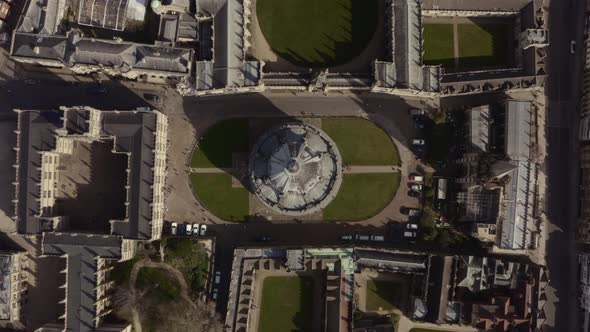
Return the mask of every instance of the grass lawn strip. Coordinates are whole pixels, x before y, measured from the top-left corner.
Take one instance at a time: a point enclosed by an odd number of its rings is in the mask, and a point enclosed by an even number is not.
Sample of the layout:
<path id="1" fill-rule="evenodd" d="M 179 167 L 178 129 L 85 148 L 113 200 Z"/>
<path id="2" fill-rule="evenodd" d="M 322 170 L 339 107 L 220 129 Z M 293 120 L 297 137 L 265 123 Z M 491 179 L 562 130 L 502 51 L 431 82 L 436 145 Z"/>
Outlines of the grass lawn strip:
<path id="1" fill-rule="evenodd" d="M 232 179 L 230 174 L 224 173 L 217 173 L 213 174 L 203 173 L 193 173 L 191 176 L 193 190 L 196 194 L 200 202 L 213 214 L 222 219 L 229 221 L 245 221 L 249 212 L 248 191 L 244 188 L 232 188 Z"/>
<path id="2" fill-rule="evenodd" d="M 361 118 L 327 118 L 322 120 L 322 130 L 328 134 L 336 144 L 342 156 L 344 165 L 357 165 L 361 166 L 372 165 L 401 165 L 400 157 L 397 148 L 391 139 L 385 131 L 372 122 Z"/>
<path id="3" fill-rule="evenodd" d="M 459 65 L 464 68 L 467 67 L 479 67 L 499 65 L 503 65 L 508 63 L 508 40 L 507 42 L 509 28 L 509 24 L 458 24 L 459 52 Z"/>
<path id="4" fill-rule="evenodd" d="M 391 310 L 395 307 L 399 300 L 398 297 L 401 293 L 398 288 L 401 286 L 398 283 L 390 281 L 374 280 L 367 280 L 366 299 L 366 308 L 368 312 L 372 312 L 382 310 Z"/>
<path id="5" fill-rule="evenodd" d="M 274 51 L 292 63 L 310 67 L 328 67 L 345 63 L 357 56 L 365 49 L 375 32 L 378 19 L 378 0 L 366 0 L 362 1 L 354 0 L 257 0 L 256 11 L 260 27 L 266 40 Z"/>
<path id="6" fill-rule="evenodd" d="M 248 139 L 249 123 L 248 118 L 239 118 L 226 120 L 216 124 L 207 130 L 202 137 L 198 145 L 193 152 L 191 163 L 191 167 L 196 167 L 205 168 L 209 167 L 226 168 L 232 166 L 232 153 L 247 152 L 249 147 Z"/>
<path id="7" fill-rule="evenodd" d="M 424 44 L 423 42 L 424 51 L 423 62 L 427 65 L 441 65 L 446 68 L 454 68 L 454 33 L 452 24 L 424 24 L 423 27 Z"/>
<path id="8" fill-rule="evenodd" d="M 324 219 L 335 221 L 354 221 L 367 219 L 375 215 L 385 208 L 393 199 L 398 189 L 400 182 L 400 173 L 366 173 L 364 174 L 345 174 L 343 178 L 343 182 L 337 195 L 334 199 L 326 208 L 323 212 Z"/>
<path id="9" fill-rule="evenodd" d="M 263 280 L 258 332 L 297 331 L 313 331 L 313 312 L 320 309 L 314 306 L 313 298 L 314 290 L 314 281 L 312 277 L 268 277 Z"/>

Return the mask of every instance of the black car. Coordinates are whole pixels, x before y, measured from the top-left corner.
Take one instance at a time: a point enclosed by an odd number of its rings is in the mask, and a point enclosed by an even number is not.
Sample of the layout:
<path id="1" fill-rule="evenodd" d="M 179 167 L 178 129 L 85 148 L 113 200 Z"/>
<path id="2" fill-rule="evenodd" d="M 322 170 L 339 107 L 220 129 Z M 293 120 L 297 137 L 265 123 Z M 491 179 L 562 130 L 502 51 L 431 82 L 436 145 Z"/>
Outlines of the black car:
<path id="1" fill-rule="evenodd" d="M 143 95 L 146 100 L 148 101 L 155 102 L 159 102 L 160 100 L 159 96 L 152 94 L 147 93 Z"/>
<path id="2" fill-rule="evenodd" d="M 421 192 L 412 190 L 411 189 L 408 193 L 409 196 L 419 198 L 421 196 Z"/>
<path id="3" fill-rule="evenodd" d="M 269 236 L 263 235 L 262 236 L 258 236 L 256 239 L 257 242 L 268 242 L 272 240 L 273 239 Z"/>
<path id="4" fill-rule="evenodd" d="M 106 94 L 108 91 L 106 87 L 101 85 L 96 85 L 98 86 L 89 87 L 86 91 L 90 94 Z"/>

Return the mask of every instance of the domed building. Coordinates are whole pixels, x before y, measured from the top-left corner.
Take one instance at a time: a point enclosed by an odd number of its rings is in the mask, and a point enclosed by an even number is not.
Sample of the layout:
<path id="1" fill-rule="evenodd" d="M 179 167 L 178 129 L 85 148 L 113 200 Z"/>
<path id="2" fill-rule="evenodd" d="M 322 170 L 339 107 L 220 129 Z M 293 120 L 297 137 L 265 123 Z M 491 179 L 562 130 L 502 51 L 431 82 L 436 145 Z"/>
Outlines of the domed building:
<path id="1" fill-rule="evenodd" d="M 336 196 L 342 180 L 342 162 L 340 154 L 334 142 L 322 131 L 310 125 L 300 123 L 283 125 L 270 130 L 261 136 L 255 144 L 250 155 L 249 170 L 251 185 L 254 192 L 262 202 L 276 212 L 283 214 L 295 216 L 313 213 L 323 209 Z"/>

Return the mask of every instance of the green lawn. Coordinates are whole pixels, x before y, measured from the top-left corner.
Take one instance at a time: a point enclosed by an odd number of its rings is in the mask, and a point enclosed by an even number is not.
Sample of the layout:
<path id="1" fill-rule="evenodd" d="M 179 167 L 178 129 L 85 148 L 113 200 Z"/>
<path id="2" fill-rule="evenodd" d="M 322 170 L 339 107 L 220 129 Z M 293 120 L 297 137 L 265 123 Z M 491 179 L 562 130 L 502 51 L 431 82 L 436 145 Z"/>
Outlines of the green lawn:
<path id="1" fill-rule="evenodd" d="M 508 24 L 458 24 L 459 44 L 459 64 L 461 68 L 501 65 L 508 63 L 508 42 L 510 27 Z"/>
<path id="2" fill-rule="evenodd" d="M 147 291 L 148 298 L 158 303 L 168 302 L 173 301 L 178 299 L 180 295 L 180 287 L 177 280 L 166 271 L 160 268 L 142 267 L 138 272 L 136 283 L 136 287 L 138 291 Z"/>
<path id="3" fill-rule="evenodd" d="M 197 239 L 191 238 L 170 238 L 164 240 L 165 252 L 165 262 L 176 268 L 182 272 L 188 285 L 190 286 L 191 290 L 195 294 L 204 288 L 209 268 L 209 256 L 201 243 Z"/>
<path id="4" fill-rule="evenodd" d="M 503 22 L 497 23 L 457 24 L 458 42 L 458 64 L 459 68 L 473 68 L 490 66 L 505 65 L 509 63 L 509 42 L 511 25 Z M 423 45 L 424 51 L 423 62 L 428 65 L 435 65 L 440 64 L 447 68 L 455 68 L 454 57 L 454 33 L 452 24 L 431 24 L 423 24 Z"/>
<path id="5" fill-rule="evenodd" d="M 446 68 L 454 68 L 454 41 L 453 24 L 423 24 L 423 46 L 424 50 L 423 61 L 425 65 L 442 65 Z"/>
<path id="6" fill-rule="evenodd" d="M 344 165 L 401 165 L 399 154 L 397 148 L 385 131 L 372 122 L 361 118 L 326 118 L 322 120 L 322 130 L 326 132 L 335 142 L 342 156 Z"/>
<path id="7" fill-rule="evenodd" d="M 399 302 L 404 300 L 399 298 L 405 293 L 401 288 L 402 286 L 398 283 L 390 281 L 373 280 L 371 279 L 367 281 L 366 296 L 366 310 L 369 312 L 383 310 L 387 311 L 399 306 Z"/>
<path id="8" fill-rule="evenodd" d="M 223 121 L 213 126 L 204 133 L 198 145 L 193 152 L 191 163 L 191 167 L 218 167 L 220 168 L 232 166 L 232 154 L 240 152 L 248 152 L 248 134 L 249 128 L 248 119 L 243 118 L 233 119 Z"/>
<path id="9" fill-rule="evenodd" d="M 259 23 L 264 36 L 272 49 L 284 58 L 295 64 L 311 67 L 328 67 L 345 63 L 357 56 L 364 50 L 375 32 L 379 13 L 378 0 L 257 0 L 256 11 Z"/>
<path id="10" fill-rule="evenodd" d="M 325 220 L 340 221 L 354 221 L 363 220 L 373 216 L 378 213 L 390 203 L 394 197 L 400 183 L 400 173 L 369 173 L 367 174 L 345 174 L 339 192 L 332 202 L 324 209 L 323 216 Z"/>
<path id="11" fill-rule="evenodd" d="M 236 188 L 232 188 L 232 179 L 230 174 L 224 173 L 216 173 L 212 174 L 206 173 L 193 173 L 191 176 L 193 190 L 202 204 L 213 214 L 227 221 L 245 221 L 248 215 L 249 209 L 248 192 L 244 187 Z"/>
<path id="12" fill-rule="evenodd" d="M 313 299 L 314 287 L 314 281 L 312 277 L 268 277 L 263 281 L 258 332 L 280 332 L 299 331 L 304 332 L 313 330 L 313 319 L 314 311 L 320 309 L 314 303 Z"/>

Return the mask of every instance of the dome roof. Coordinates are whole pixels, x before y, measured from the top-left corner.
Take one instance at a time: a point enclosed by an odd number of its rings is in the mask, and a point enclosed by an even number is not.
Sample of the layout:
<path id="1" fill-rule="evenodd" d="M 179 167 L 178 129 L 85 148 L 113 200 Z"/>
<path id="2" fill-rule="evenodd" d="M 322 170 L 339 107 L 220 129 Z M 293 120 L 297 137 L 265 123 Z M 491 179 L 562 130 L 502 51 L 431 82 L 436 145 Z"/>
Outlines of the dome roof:
<path id="1" fill-rule="evenodd" d="M 283 214 L 294 215 L 301 215 L 315 212 L 325 207 L 337 193 L 341 183 L 342 165 L 341 157 L 335 144 L 324 132 L 310 125 L 297 123 L 284 125 L 275 128 L 263 134 L 255 144 L 250 157 L 249 169 L 252 188 L 258 197 L 268 206 L 274 210 Z"/>

